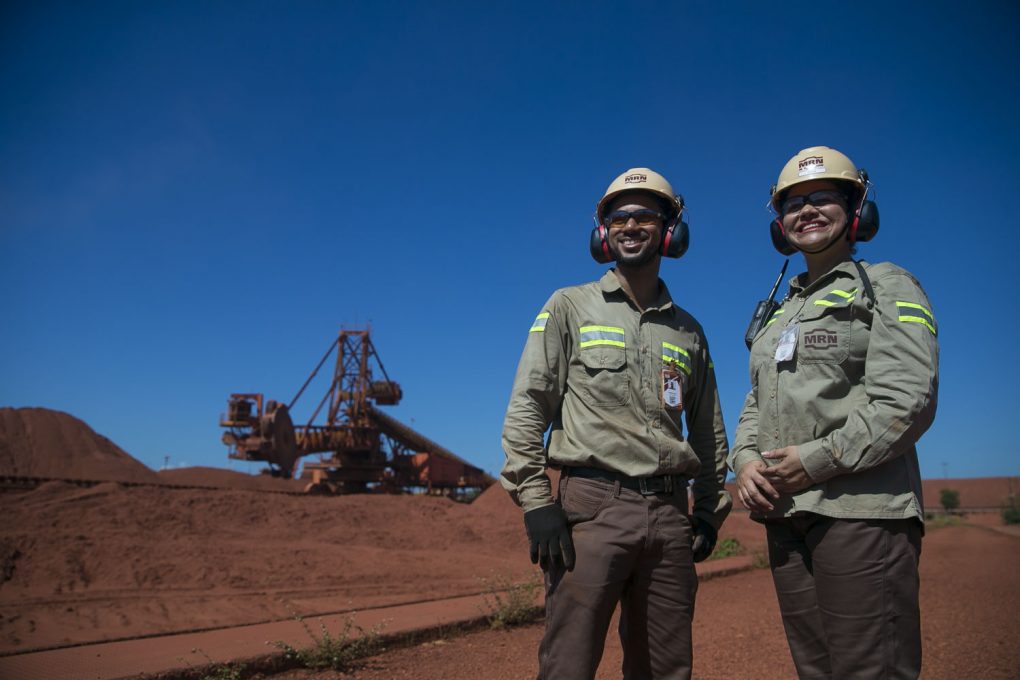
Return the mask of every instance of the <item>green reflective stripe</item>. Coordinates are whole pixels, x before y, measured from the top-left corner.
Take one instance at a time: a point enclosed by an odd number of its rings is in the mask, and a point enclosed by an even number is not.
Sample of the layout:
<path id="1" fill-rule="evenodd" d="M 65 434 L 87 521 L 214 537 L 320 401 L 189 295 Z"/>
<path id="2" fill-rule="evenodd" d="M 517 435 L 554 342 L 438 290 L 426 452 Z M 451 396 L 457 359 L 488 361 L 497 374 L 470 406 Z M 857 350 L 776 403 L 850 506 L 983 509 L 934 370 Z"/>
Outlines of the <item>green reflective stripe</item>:
<path id="1" fill-rule="evenodd" d="M 830 290 L 823 298 L 816 300 L 813 304 L 817 306 L 824 306 L 829 307 L 839 303 L 848 303 L 854 301 L 857 290 L 856 288 L 848 292 L 837 289 Z"/>
<path id="2" fill-rule="evenodd" d="M 919 323 L 925 326 L 934 335 L 938 335 L 935 326 L 935 320 L 931 312 L 919 304 L 901 301 L 897 301 L 896 304 L 899 309 L 900 313 L 898 320 L 902 322 L 906 322 Z"/>
<path id="3" fill-rule="evenodd" d="M 785 311 L 784 309 L 780 309 L 775 312 L 770 319 L 766 322 L 765 327 L 776 321 L 778 316 L 784 313 Z"/>
<path id="4" fill-rule="evenodd" d="M 667 342 L 662 342 L 662 358 L 665 363 L 671 363 L 676 365 L 687 374 L 690 375 L 691 371 L 689 363 L 690 356 L 688 352 L 677 346 Z"/>
<path id="5" fill-rule="evenodd" d="M 598 345 L 608 345 L 612 346 L 625 347 L 625 333 L 623 328 L 595 325 L 597 326 L 585 326 L 580 328 L 580 348 Z"/>
<path id="6" fill-rule="evenodd" d="M 533 323 L 533 326 L 529 330 L 529 332 L 544 332 L 550 315 L 547 311 L 538 315 Z"/>

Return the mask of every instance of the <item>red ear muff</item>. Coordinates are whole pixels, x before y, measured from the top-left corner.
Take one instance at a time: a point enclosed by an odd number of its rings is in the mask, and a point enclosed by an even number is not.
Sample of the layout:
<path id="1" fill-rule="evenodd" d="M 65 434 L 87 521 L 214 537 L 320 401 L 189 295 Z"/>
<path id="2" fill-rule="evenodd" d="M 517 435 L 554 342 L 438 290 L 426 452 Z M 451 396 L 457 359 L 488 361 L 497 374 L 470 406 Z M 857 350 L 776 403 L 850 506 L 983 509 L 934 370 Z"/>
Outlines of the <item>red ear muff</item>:
<path id="1" fill-rule="evenodd" d="M 773 245 L 777 251 L 786 256 L 791 255 L 797 251 L 789 242 L 786 237 L 781 223 L 781 219 L 777 217 L 770 224 L 770 234 Z"/>
<path id="2" fill-rule="evenodd" d="M 689 246 L 689 226 L 678 216 L 676 220 L 668 228 L 664 230 L 662 241 L 660 248 L 660 254 L 665 257 L 672 258 L 680 258 L 685 254 Z"/>
<path id="3" fill-rule="evenodd" d="M 866 242 L 872 239 L 879 229 L 879 212 L 875 201 L 865 200 L 856 214 L 849 231 L 849 238 L 852 244 L 857 241 Z"/>
<path id="4" fill-rule="evenodd" d="M 590 253 L 595 261 L 601 264 L 610 263 L 613 259 L 609 249 L 606 232 L 606 227 L 597 221 L 591 232 L 589 247 Z"/>

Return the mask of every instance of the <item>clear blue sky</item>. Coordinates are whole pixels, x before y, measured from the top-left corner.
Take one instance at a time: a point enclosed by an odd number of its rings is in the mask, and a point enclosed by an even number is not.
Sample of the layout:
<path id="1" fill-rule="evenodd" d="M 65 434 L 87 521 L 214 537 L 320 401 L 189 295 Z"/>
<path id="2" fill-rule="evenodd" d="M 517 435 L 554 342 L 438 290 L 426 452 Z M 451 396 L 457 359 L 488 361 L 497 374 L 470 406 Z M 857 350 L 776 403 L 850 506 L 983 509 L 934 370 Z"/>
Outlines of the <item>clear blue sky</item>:
<path id="1" fill-rule="evenodd" d="M 869 261 L 891 260 L 915 273 L 931 298 L 941 331 L 941 393 L 937 421 L 919 445 L 923 472 L 928 477 L 1017 475 L 1019 447 L 1009 431 L 1018 409 L 1016 266 L 1020 133 L 1017 123 L 1020 13 L 1015 2 L 462 3 L 246 2 L 4 3 L 0 19 L 0 284 L 0 405 L 58 408 L 81 418 L 147 464 L 229 466 L 217 423 L 230 391 L 260 391 L 285 402 L 292 397 L 341 327 L 371 326 L 388 373 L 404 387 L 404 402 L 388 412 L 492 473 L 503 463 L 499 434 L 514 371 L 530 323 L 552 289 L 596 279 L 602 271 L 585 249 L 594 205 L 611 178 L 631 166 L 649 166 L 665 174 L 689 202 L 692 237 L 686 258 L 664 262 L 662 274 L 676 300 L 702 321 L 710 338 L 731 438 L 748 384 L 744 329 L 756 301 L 765 295 L 783 260 L 769 245 L 765 201 L 783 162 L 802 147 L 823 143 L 841 149 L 872 174 L 882 215 L 881 233 L 858 252 Z M 304 397 L 295 415 L 307 416 L 315 400 Z"/>

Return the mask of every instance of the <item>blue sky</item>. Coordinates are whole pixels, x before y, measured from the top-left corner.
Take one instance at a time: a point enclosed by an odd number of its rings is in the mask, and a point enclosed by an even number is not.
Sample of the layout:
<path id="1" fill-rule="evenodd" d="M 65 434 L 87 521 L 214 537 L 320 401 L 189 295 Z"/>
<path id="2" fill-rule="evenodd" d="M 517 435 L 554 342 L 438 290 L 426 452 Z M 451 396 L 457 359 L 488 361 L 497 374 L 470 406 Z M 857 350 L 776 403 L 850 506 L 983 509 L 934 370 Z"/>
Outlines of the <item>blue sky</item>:
<path id="1" fill-rule="evenodd" d="M 767 192 L 787 158 L 803 147 L 824 144 L 839 148 L 868 170 L 877 188 L 882 231 L 858 253 L 869 261 L 893 260 L 921 279 L 939 320 L 942 363 L 939 414 L 918 448 L 926 477 L 1016 475 L 1020 466 L 1008 423 L 1018 410 L 1014 281 L 1020 129 L 1016 124 L 1020 10 L 1011 2 L 718 3 L 714 2 L 544 3 L 5 2 L 0 27 L 0 287 L 4 292 L 0 353 L 0 405 L 49 407 L 73 413 L 147 464 L 230 466 L 217 422 L 230 392 L 255 391 L 288 402 L 341 328 L 370 325 L 386 369 L 404 388 L 405 400 L 388 412 L 492 473 L 503 463 L 499 435 L 512 378 L 530 322 L 552 290 L 601 275 L 585 249 L 594 205 L 611 178 L 631 166 L 650 166 L 668 177 L 690 206 L 691 248 L 683 260 L 664 262 L 662 274 L 675 299 L 703 322 L 712 345 L 730 437 L 749 383 L 743 332 L 756 301 L 766 294 L 783 261 L 768 239 Z M 309 414 L 317 399 L 306 397 L 296 407 L 297 421 Z"/>

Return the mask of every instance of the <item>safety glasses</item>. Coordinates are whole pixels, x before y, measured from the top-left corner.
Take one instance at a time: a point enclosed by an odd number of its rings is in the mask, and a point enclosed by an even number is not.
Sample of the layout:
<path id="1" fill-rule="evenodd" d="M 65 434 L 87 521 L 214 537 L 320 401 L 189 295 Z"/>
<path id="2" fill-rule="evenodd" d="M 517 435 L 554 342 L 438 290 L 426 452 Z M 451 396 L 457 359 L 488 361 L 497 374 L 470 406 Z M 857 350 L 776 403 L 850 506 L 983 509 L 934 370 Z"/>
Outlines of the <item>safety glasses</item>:
<path id="1" fill-rule="evenodd" d="M 649 209 L 638 209 L 640 210 L 630 211 L 618 210 L 605 216 L 604 222 L 607 227 L 613 227 L 620 228 L 626 226 L 631 219 L 634 219 L 637 225 L 644 227 L 660 224 L 664 221 L 665 217 L 662 213 Z"/>
<path id="2" fill-rule="evenodd" d="M 843 206 L 847 206 L 847 199 L 841 192 L 833 190 L 819 190 L 806 195 L 791 196 L 782 202 L 781 207 L 781 215 L 798 214 L 809 202 L 812 206 L 821 207 L 838 204 Z"/>

